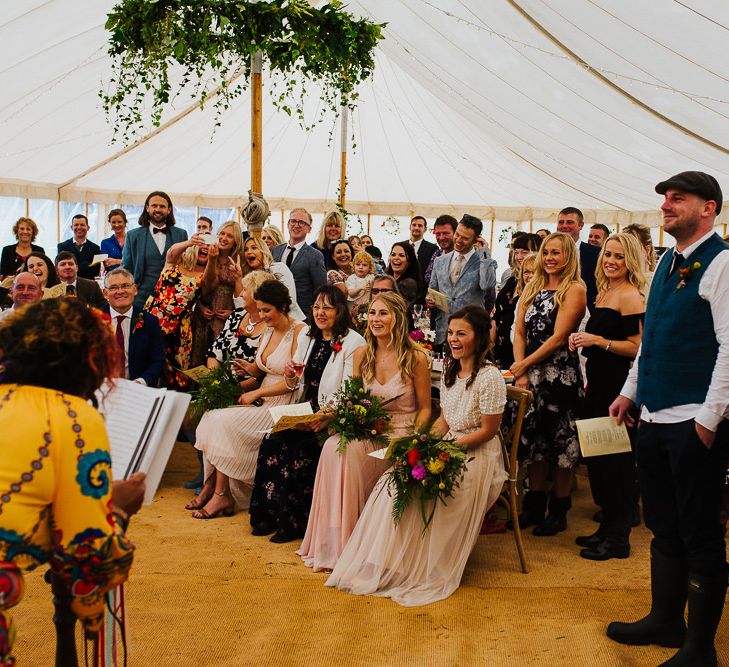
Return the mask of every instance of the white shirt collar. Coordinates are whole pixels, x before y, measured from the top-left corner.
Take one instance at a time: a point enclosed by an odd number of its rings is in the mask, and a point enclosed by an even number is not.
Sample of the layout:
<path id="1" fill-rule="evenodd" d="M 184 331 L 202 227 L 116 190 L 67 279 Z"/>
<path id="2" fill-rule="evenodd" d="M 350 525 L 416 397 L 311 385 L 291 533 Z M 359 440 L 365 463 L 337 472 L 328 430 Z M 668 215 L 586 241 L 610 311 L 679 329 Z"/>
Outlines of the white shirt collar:
<path id="1" fill-rule="evenodd" d="M 117 311 L 110 306 L 109 307 L 109 313 L 112 320 L 121 315 L 124 316 L 131 318 L 133 310 L 133 306 L 129 308 L 129 310 L 125 313 L 121 313 Z"/>
<path id="2" fill-rule="evenodd" d="M 422 238 L 417 241 L 412 241 L 412 239 L 411 238 L 411 243 L 413 247 L 416 254 L 418 252 L 423 240 L 423 238 Z"/>
<path id="3" fill-rule="evenodd" d="M 297 251 L 301 249 L 306 243 L 306 239 L 305 239 L 300 242 L 293 245 L 289 242 L 287 243 L 288 247 L 292 247 Z"/>
<path id="4" fill-rule="evenodd" d="M 476 251 L 476 249 L 475 245 L 474 245 L 469 252 L 464 254 L 460 253 L 454 249 L 453 253 L 455 258 L 455 255 L 462 254 L 465 260 L 464 265 L 467 263 Z"/>

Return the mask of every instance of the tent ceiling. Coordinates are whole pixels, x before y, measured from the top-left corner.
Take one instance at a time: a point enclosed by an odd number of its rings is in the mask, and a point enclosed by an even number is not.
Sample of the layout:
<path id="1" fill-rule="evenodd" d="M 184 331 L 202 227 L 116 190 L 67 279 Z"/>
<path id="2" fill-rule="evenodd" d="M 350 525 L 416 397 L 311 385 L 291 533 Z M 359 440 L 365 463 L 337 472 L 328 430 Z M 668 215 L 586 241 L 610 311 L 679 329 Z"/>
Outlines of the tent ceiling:
<path id="1" fill-rule="evenodd" d="M 375 78 L 362 87 L 360 104 L 349 126 L 358 147 L 348 155 L 348 207 L 352 210 L 400 214 L 471 210 L 503 220 L 547 219 L 564 205 L 576 205 L 603 219 L 629 220 L 632 211 L 654 211 L 658 200 L 652 186 L 666 175 L 687 169 L 708 170 L 729 190 L 729 77 L 720 65 L 729 46 L 729 10 L 724 0 L 590 0 L 577 4 L 570 0 L 352 0 L 349 10 L 389 24 L 378 52 Z M 183 202 L 223 207 L 239 202 L 249 183 L 249 96 L 244 94 L 227 110 L 215 134 L 212 107 L 196 108 L 193 100 L 178 98 L 165 117 L 164 129 L 129 150 L 110 142 L 112 132 L 99 106 L 98 89 L 109 73 L 103 25 L 112 0 L 21 0 L 6 7 L 0 25 L 0 194 L 135 203 L 150 189 L 166 189 Z M 338 187 L 339 139 L 331 120 L 308 133 L 269 104 L 264 104 L 264 192 L 275 208 L 303 203 L 317 210 L 331 205 Z M 311 115 L 317 111 L 317 97 L 306 102 Z M 642 219 L 656 222 L 655 213 L 643 213 Z"/>

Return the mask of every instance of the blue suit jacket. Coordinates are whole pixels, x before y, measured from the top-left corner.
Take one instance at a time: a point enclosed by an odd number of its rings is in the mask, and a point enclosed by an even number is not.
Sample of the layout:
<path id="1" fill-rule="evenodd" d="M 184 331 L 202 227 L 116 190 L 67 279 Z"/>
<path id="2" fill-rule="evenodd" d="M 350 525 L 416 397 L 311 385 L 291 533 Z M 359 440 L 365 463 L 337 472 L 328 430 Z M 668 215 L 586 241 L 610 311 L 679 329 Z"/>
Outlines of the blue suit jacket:
<path id="1" fill-rule="evenodd" d="M 495 288 L 497 262 L 492 259 L 487 249 L 477 249 L 466 264 L 456 284 L 452 286 L 449 273 L 451 261 L 454 256 L 454 250 L 437 258 L 434 263 L 429 287 L 445 294 L 448 300 L 449 314 L 469 304 L 484 306 L 484 301 L 488 290 Z M 436 344 L 444 342 L 447 325 L 448 315 L 437 309 L 436 322 Z"/>
<path id="2" fill-rule="evenodd" d="M 579 247 L 580 272 L 582 280 L 585 282 L 587 292 L 586 296 L 587 300 L 587 306 L 590 312 L 593 311 L 597 294 L 596 279 L 595 273 L 597 266 L 597 262 L 600 252 L 600 248 L 581 241 Z"/>
<path id="3" fill-rule="evenodd" d="M 132 310 L 128 354 L 129 380 L 143 378 L 147 385 L 151 387 L 157 387 L 162 373 L 164 360 L 164 351 L 162 335 L 158 319 L 154 316 L 134 306 Z M 138 328 L 140 314 L 142 314 L 142 326 Z M 109 313 L 108 304 L 104 310 Z"/>

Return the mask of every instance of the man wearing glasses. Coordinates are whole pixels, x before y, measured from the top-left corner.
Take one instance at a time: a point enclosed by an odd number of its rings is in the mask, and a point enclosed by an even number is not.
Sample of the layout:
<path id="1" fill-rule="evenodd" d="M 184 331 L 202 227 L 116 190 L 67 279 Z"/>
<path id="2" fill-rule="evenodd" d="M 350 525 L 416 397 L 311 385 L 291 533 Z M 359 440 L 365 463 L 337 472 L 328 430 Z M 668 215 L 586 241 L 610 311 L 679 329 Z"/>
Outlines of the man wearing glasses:
<path id="1" fill-rule="evenodd" d="M 311 323 L 311 308 L 313 301 L 313 294 L 318 287 L 326 283 L 326 271 L 322 253 L 306 243 L 306 236 L 311 231 L 312 217 L 305 209 L 299 208 L 291 211 L 288 222 L 289 238 L 288 242 L 277 246 L 271 251 L 274 261 L 284 262 L 293 274 L 296 290 L 296 301 L 306 317 L 306 322 Z"/>
<path id="2" fill-rule="evenodd" d="M 109 305 L 103 310 L 111 317 L 111 326 L 117 340 L 120 365 L 120 376 L 151 387 L 157 387 L 163 369 L 164 353 L 162 336 L 158 318 L 132 305 L 138 292 L 132 274 L 125 269 L 119 268 L 106 273 L 103 293 Z"/>

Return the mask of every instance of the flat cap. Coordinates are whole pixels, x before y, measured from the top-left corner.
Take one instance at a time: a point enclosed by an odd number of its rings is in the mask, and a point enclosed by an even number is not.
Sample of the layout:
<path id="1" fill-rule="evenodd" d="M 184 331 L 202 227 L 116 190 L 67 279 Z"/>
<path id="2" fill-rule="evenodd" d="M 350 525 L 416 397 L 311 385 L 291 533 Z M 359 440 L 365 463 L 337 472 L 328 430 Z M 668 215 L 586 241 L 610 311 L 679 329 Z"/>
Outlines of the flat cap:
<path id="1" fill-rule="evenodd" d="M 655 191 L 659 194 L 665 194 L 667 190 L 673 189 L 697 195 L 708 201 L 712 200 L 716 202 L 716 213 L 719 214 L 721 210 L 723 201 L 722 192 L 718 182 L 714 177 L 703 172 L 695 171 L 686 171 L 673 176 L 666 180 L 659 183 L 655 186 Z"/>

